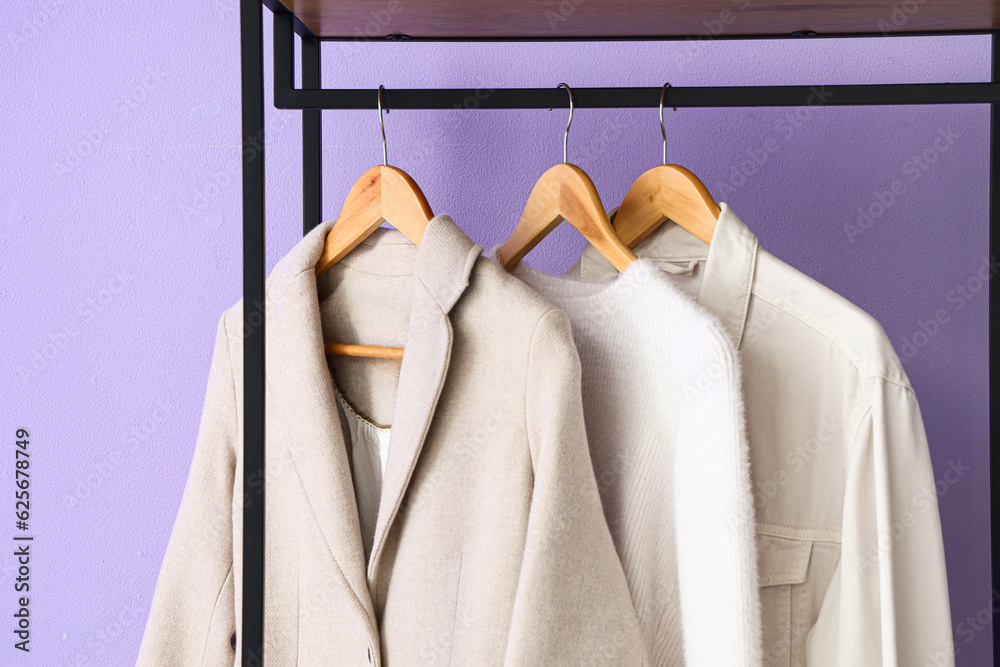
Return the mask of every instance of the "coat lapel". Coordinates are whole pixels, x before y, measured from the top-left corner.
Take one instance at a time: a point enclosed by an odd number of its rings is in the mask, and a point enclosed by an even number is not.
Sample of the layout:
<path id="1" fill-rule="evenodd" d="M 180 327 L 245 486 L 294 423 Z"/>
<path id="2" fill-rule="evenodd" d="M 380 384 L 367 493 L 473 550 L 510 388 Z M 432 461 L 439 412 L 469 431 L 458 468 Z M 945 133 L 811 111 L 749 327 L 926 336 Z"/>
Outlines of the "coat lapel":
<path id="1" fill-rule="evenodd" d="M 396 395 L 385 474 L 383 482 L 377 524 L 368 570 L 369 580 L 375 579 L 386 539 L 398 512 L 424 442 L 446 377 L 450 359 L 453 333 L 448 313 L 466 289 L 473 264 L 482 251 L 482 247 L 474 244 L 447 216 L 439 215 L 429 222 L 416 255 L 413 290 L 408 328 Z"/>
<path id="2" fill-rule="evenodd" d="M 473 265 L 482 251 L 447 216 L 439 215 L 431 219 L 416 254 L 410 314 L 394 409 L 389 449 L 372 552 L 366 572 L 355 494 L 332 381 L 323 346 L 319 301 L 314 270 L 333 220 L 314 227 L 274 268 L 267 285 L 266 373 L 268 388 L 277 407 L 277 417 L 296 468 L 286 474 L 299 476 L 325 542 L 356 597 L 361 610 L 374 622 L 375 616 L 367 580 L 374 577 L 387 536 L 396 517 L 432 419 L 447 372 L 451 352 L 452 328 L 447 314 L 465 291 Z M 272 485 L 277 481 L 269 476 L 265 481 Z M 282 476 L 276 483 L 287 483 Z"/>
<path id="3" fill-rule="evenodd" d="M 323 346 L 319 304 L 314 267 L 322 251 L 324 238 L 333 221 L 327 221 L 313 229 L 273 270 L 267 286 L 266 373 L 267 384 L 277 409 L 276 417 L 294 463 L 294 470 L 279 470 L 277 480 L 267 475 L 265 484 L 293 484 L 300 480 L 329 551 L 354 593 L 361 613 L 374 622 L 374 611 L 368 590 L 355 494 L 332 381 Z M 280 446 L 274 442 L 267 442 L 266 447 Z"/>

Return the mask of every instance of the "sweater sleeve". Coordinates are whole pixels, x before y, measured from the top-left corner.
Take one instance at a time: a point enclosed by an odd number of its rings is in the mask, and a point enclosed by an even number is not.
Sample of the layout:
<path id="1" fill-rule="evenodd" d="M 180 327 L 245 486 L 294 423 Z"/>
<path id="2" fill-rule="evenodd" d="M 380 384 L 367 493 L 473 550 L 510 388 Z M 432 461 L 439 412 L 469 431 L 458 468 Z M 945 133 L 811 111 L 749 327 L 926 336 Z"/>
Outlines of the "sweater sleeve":
<path id="1" fill-rule="evenodd" d="M 954 650 L 942 535 L 937 500 L 937 488 L 920 411 L 912 388 L 875 377 L 871 382 L 871 408 L 861 422 L 849 454 L 847 486 L 843 509 L 842 554 L 817 620 L 808 637 L 808 662 L 815 667 L 843 665 L 898 667 L 928 664 L 954 666 Z M 957 482 L 965 470 L 960 461 L 941 478 L 943 483 Z"/>
<path id="2" fill-rule="evenodd" d="M 701 347 L 686 382 L 680 387 L 677 447 L 674 472 L 678 566 L 685 663 L 692 666 L 753 667 L 762 664 L 761 629 L 753 501 L 739 362 L 736 352 L 721 326 L 709 321 L 701 333 Z"/>
<path id="3" fill-rule="evenodd" d="M 581 369 L 566 313 L 550 309 L 537 324 L 530 347 L 527 375 L 526 420 L 534 477 L 526 540 L 507 645 L 505 665 L 644 665 L 641 635 L 624 574 L 605 520 L 587 444 L 581 392 Z"/>
<path id="4" fill-rule="evenodd" d="M 197 439 L 185 487 L 159 574 L 137 661 L 137 667 L 189 667 L 195 665 L 233 665 L 235 654 L 230 644 L 235 627 L 232 536 L 232 500 L 237 441 L 237 414 L 235 390 L 224 316 L 219 323 Z"/>

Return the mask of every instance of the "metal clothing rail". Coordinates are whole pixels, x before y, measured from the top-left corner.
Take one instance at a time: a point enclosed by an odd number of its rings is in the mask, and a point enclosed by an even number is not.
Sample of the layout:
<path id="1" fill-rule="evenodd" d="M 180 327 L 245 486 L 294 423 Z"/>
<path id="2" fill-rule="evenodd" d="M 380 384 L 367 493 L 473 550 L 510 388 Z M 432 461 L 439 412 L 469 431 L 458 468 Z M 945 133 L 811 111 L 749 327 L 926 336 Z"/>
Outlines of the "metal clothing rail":
<path id="1" fill-rule="evenodd" d="M 278 0 L 241 0 L 241 47 L 243 156 L 244 452 L 244 481 L 249 487 L 253 474 L 264 478 L 265 335 L 264 310 L 265 261 L 264 160 L 265 153 L 263 31 L 263 7 L 273 11 L 274 69 L 274 104 L 277 108 L 303 110 L 303 233 L 307 233 L 322 221 L 322 190 L 321 109 L 377 109 L 376 84 L 369 90 L 321 88 L 320 43 L 339 39 L 317 36 Z M 1000 206 L 995 193 L 1000 185 L 998 133 L 1000 120 L 1000 87 L 996 74 L 1000 31 L 946 30 L 914 33 L 842 33 L 822 35 L 806 32 L 783 35 L 719 35 L 719 39 L 750 39 L 992 34 L 991 82 L 979 83 L 886 84 L 864 85 L 674 87 L 667 89 L 665 107 L 755 107 L 768 106 L 958 104 L 990 103 L 990 256 L 1000 254 Z M 569 106 L 565 94 L 554 87 L 545 89 L 384 89 L 383 106 L 393 109 L 472 109 L 559 108 Z M 247 667 L 264 665 L 264 550 L 265 494 L 245 505 L 243 532 L 242 664 Z M 1000 289 L 989 284 L 991 541 L 993 555 L 1000 552 L 1000 421 Z M 623 88 L 573 88 L 576 108 L 658 107 L 660 90 L 660 86 Z M 435 38 L 419 41 L 595 41 L 603 38 Z M 294 88 L 294 34 L 301 35 L 302 88 Z M 993 655 L 1000 658 L 1000 613 L 993 607 Z M 999 597 L 1000 559 L 993 557 L 991 601 Z M 612 38 L 619 41 L 683 39 L 687 36 Z M 411 38 L 397 35 L 386 37 L 387 41 L 403 41 Z"/>
<path id="2" fill-rule="evenodd" d="M 664 107 L 761 107 L 855 105 L 962 104 L 1000 102 L 1000 91 L 992 82 L 943 84 L 866 84 L 854 85 L 788 86 L 669 87 L 665 96 Z M 392 109 L 441 109 L 464 108 L 495 109 L 534 109 L 568 107 L 567 96 L 554 88 L 501 89 L 383 89 L 383 106 Z M 377 91 L 353 89 L 296 89 L 275 87 L 275 108 L 309 110 L 332 109 L 376 109 Z M 645 108 L 658 106 L 660 90 L 660 86 L 623 88 L 573 88 L 574 108 Z"/>

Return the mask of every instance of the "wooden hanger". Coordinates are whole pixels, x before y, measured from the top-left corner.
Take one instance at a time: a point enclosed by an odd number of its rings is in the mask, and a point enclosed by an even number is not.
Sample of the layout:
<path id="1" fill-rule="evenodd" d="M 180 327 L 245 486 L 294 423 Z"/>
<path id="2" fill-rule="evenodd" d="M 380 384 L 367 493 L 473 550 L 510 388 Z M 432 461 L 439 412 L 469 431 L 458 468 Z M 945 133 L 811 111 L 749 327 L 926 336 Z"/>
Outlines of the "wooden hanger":
<path id="1" fill-rule="evenodd" d="M 570 100 L 570 113 L 564 136 L 564 162 L 548 169 L 535 184 L 518 224 L 509 238 L 497 251 L 497 258 L 506 270 L 510 270 L 552 230 L 564 220 L 568 221 L 621 272 L 637 257 L 618 237 L 610 222 L 593 182 L 583 170 L 566 161 L 568 134 L 573 114 L 573 96 L 568 84 L 562 83 L 557 87 L 566 87 Z"/>
<path id="2" fill-rule="evenodd" d="M 663 163 L 646 171 L 630 186 L 616 214 L 613 226 L 619 238 L 631 249 L 668 219 L 674 222 L 706 243 L 710 244 L 721 209 L 702 182 L 692 172 L 678 165 L 666 163 L 666 136 L 663 121 L 663 108 L 665 89 L 671 85 L 667 82 L 661 91 L 660 106 L 660 124 L 663 141 Z"/>
<path id="3" fill-rule="evenodd" d="M 384 222 L 389 222 L 418 246 L 429 221 L 433 216 L 431 209 L 419 187 L 409 175 L 396 167 L 388 166 L 384 125 L 382 118 L 381 94 L 384 87 L 379 85 L 378 104 L 383 146 L 383 163 L 368 170 L 358 179 L 349 192 L 337 220 L 326 236 L 323 252 L 316 266 L 316 277 L 322 275 L 366 238 Z M 348 344 L 324 343 L 326 354 L 373 358 L 402 359 L 404 348 Z"/>

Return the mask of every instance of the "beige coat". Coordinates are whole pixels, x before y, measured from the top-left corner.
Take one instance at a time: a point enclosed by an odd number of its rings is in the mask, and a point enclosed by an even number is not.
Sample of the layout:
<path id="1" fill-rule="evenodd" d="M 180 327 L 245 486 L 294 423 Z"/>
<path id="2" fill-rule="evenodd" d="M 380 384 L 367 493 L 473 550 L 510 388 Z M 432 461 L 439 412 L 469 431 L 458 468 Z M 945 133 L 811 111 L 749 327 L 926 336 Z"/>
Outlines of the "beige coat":
<path id="1" fill-rule="evenodd" d="M 917 397 L 886 334 L 874 318 L 839 295 L 765 251 L 729 206 L 724 203 L 710 247 L 672 222 L 663 225 L 635 247 L 637 255 L 655 259 L 675 281 L 722 321 L 740 353 L 754 495 L 765 666 L 786 667 L 909 667 L 954 665 L 954 652 L 943 542 L 937 503 L 939 490 L 959 481 L 959 472 L 944 467 L 935 478 Z M 606 281 L 618 272 L 589 245 L 574 273 L 586 280 Z"/>
<path id="2" fill-rule="evenodd" d="M 270 665 L 641 665 L 642 641 L 627 585 L 603 516 L 584 431 L 579 364 L 567 317 L 479 254 L 481 250 L 444 215 L 432 219 L 419 249 L 394 230 L 380 230 L 317 282 L 313 271 L 332 221 L 320 224 L 279 261 L 268 280 L 267 307 L 265 664 Z M 240 665 L 242 510 L 262 498 L 260 483 L 244 489 L 243 444 L 242 303 L 235 304 L 220 320 L 199 434 L 181 505 L 163 562 L 137 662 L 139 666 Z M 391 438 L 372 554 L 366 567 L 352 480 L 330 370 L 347 398 L 377 421 L 391 421 Z M 406 346 L 403 362 L 330 362 L 323 353 L 322 340 Z"/>

